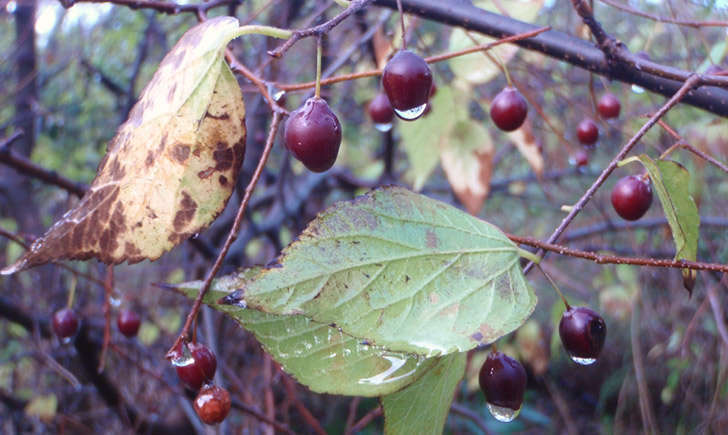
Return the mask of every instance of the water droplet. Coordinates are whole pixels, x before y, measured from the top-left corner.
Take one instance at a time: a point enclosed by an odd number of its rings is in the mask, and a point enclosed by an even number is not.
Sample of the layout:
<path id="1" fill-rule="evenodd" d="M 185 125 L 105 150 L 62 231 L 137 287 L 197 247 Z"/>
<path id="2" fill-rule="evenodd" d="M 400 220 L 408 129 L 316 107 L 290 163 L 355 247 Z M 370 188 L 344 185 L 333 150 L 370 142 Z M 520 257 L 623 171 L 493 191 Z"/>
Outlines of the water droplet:
<path id="1" fill-rule="evenodd" d="M 112 294 L 109 299 L 109 302 L 111 306 L 115 307 L 119 307 L 121 304 L 121 299 L 118 295 Z"/>
<path id="2" fill-rule="evenodd" d="M 487 403 L 488 409 L 492 415 L 495 419 L 501 422 L 510 422 L 516 418 L 520 412 L 520 408 L 516 410 L 507 407 L 503 407 Z"/>
<path id="3" fill-rule="evenodd" d="M 375 123 L 374 125 L 377 130 L 381 132 L 386 132 L 392 129 L 392 123 Z"/>
<path id="4" fill-rule="evenodd" d="M 281 98 L 285 95 L 285 91 L 280 89 L 275 86 L 271 84 L 269 84 L 267 88 L 268 92 L 273 99 L 277 102 L 279 102 Z"/>
<path id="5" fill-rule="evenodd" d="M 571 356 L 571 359 L 575 362 L 582 365 L 590 365 L 596 362 L 596 358 L 585 358 L 573 356 Z"/>
<path id="6" fill-rule="evenodd" d="M 395 113 L 401 118 L 405 120 L 412 120 L 416 119 L 421 116 L 424 112 L 427 106 L 426 102 L 420 106 L 412 108 L 407 110 L 401 111 L 397 109 L 394 109 Z"/>
<path id="7" fill-rule="evenodd" d="M 185 352 L 171 359 L 171 363 L 175 366 L 180 367 L 187 366 L 194 363 L 194 359 L 187 349 L 185 349 Z"/>
<path id="8" fill-rule="evenodd" d="M 359 380 L 358 383 L 363 384 L 380 385 L 396 381 L 412 375 L 417 369 L 413 368 L 402 374 L 397 374 L 399 370 L 405 366 L 409 359 L 408 357 L 397 354 L 385 354 L 381 354 L 381 358 L 388 360 L 391 364 L 389 368 L 382 372 L 373 376 Z M 406 370 L 409 367 L 405 367 Z"/>
<path id="9" fill-rule="evenodd" d="M 645 92 L 644 88 L 641 87 L 633 84 L 631 88 L 633 92 L 637 94 L 641 94 Z"/>
<path id="10" fill-rule="evenodd" d="M 192 239 L 197 239 L 199 237 L 199 233 L 195 233 L 192 237 Z"/>
<path id="11" fill-rule="evenodd" d="M 72 337 L 65 337 L 61 339 L 61 342 L 64 344 L 68 344 L 72 341 Z"/>

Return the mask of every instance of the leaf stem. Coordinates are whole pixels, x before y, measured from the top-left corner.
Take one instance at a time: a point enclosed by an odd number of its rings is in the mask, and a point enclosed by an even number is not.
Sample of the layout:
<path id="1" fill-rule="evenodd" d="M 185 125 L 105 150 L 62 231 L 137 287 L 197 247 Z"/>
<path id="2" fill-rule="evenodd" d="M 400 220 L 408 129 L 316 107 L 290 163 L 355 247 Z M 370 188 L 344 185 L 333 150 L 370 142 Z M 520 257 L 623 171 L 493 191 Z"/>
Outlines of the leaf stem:
<path id="1" fill-rule="evenodd" d="M 258 25 L 247 25 L 239 27 L 232 37 L 232 39 L 245 35 L 252 34 L 258 34 L 281 39 L 287 39 L 293 37 L 293 31 L 274 27 L 270 26 Z"/>
<path id="2" fill-rule="evenodd" d="M 397 6 L 399 14 L 400 20 L 401 32 L 402 46 L 402 50 L 406 50 L 407 48 L 405 31 L 404 16 L 401 0 L 397 0 Z"/>
<path id="3" fill-rule="evenodd" d="M 320 99 L 321 78 L 322 56 L 322 35 L 319 35 L 317 39 L 316 67 L 315 88 L 315 97 Z"/>
<path id="4" fill-rule="evenodd" d="M 531 252 L 527 250 L 520 248 L 518 248 L 518 252 L 519 256 L 525 258 L 530 261 L 537 264 L 540 263 L 541 258 L 534 253 Z"/>
<path id="5" fill-rule="evenodd" d="M 564 303 L 567 311 L 571 309 L 571 308 L 562 292 L 561 292 L 559 288 L 554 281 L 550 276 L 541 266 L 539 263 L 536 263 L 539 270 L 540 270 L 550 283 L 551 285 L 560 297 Z"/>

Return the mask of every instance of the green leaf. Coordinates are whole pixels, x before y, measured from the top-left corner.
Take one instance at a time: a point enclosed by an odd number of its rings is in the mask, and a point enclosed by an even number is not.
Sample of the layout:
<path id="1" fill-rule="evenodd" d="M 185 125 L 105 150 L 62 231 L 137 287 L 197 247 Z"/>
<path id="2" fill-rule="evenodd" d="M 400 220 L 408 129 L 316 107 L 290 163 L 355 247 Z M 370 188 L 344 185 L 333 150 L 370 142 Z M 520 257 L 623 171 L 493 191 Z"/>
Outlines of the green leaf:
<path id="1" fill-rule="evenodd" d="M 519 250 L 498 228 L 445 204 L 396 186 L 373 191 L 352 201 L 338 203 L 319 215 L 283 253 L 279 264 L 263 271 L 246 285 L 243 297 L 249 306 L 273 314 L 299 314 L 324 325 L 334 323 L 347 334 L 394 351 L 414 353 L 428 357 L 466 351 L 482 343 L 489 343 L 519 327 L 530 316 L 537 299 L 526 282 L 519 264 Z"/>
<path id="2" fill-rule="evenodd" d="M 389 435 L 428 434 L 442 434 L 456 387 L 464 375 L 466 362 L 466 353 L 457 353 L 440 358 L 437 364 L 420 379 L 403 390 L 383 397 L 382 402 L 385 420 L 385 434 Z"/>
<path id="3" fill-rule="evenodd" d="M 658 195 L 671 230 L 676 248 L 675 260 L 681 259 L 695 261 L 697 257 L 697 247 L 699 232 L 700 217 L 695 203 L 689 191 L 690 174 L 683 166 L 676 162 L 667 160 L 654 161 L 645 154 L 636 157 L 647 170 L 653 185 Z"/>
<path id="4" fill-rule="evenodd" d="M 399 122 L 397 127 L 402 136 L 402 143 L 411 166 L 408 172 L 407 177 L 412 183 L 415 190 L 420 190 L 438 164 L 440 153 L 440 144 L 448 135 L 451 128 L 455 124 L 457 110 L 455 106 L 455 100 L 450 87 L 445 86 L 440 88 L 430 102 L 431 112 L 414 122 Z"/>
<path id="5" fill-rule="evenodd" d="M 345 334 L 337 328 L 314 322 L 301 315 L 288 316 L 269 314 L 232 305 L 218 304 L 218 300 L 236 290 L 244 287 L 250 278 L 259 272 L 261 268 L 254 268 L 215 280 L 211 289 L 203 301 L 213 308 L 229 315 L 254 334 L 266 350 L 287 372 L 315 392 L 359 396 L 379 396 L 398 391 L 418 379 L 428 369 L 435 364 L 436 359 L 426 359 L 365 344 L 360 340 Z M 169 287 L 180 291 L 190 298 L 195 298 L 202 282 L 196 281 Z"/>

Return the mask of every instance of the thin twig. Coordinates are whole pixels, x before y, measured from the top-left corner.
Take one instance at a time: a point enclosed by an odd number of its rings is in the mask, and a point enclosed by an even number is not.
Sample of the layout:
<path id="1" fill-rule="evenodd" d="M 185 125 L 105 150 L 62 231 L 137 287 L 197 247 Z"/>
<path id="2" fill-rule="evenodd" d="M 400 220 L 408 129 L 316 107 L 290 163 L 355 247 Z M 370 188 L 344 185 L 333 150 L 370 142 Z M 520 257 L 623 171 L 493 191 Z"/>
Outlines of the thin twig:
<path id="1" fill-rule="evenodd" d="M 625 230 L 631 230 L 651 228 L 666 226 L 669 224 L 665 217 L 657 218 L 643 218 L 638 221 L 623 222 L 621 221 L 617 222 L 607 221 L 571 230 L 565 233 L 561 240 L 565 243 L 597 235 L 604 235 L 605 232 L 613 232 Z M 704 216 L 700 216 L 700 224 L 701 228 L 708 227 L 728 227 L 728 219 L 723 217 Z"/>
<path id="2" fill-rule="evenodd" d="M 725 317 L 723 311 L 721 303 L 716 292 L 715 285 L 708 286 L 707 294 L 713 313 L 716 324 L 719 334 L 723 340 L 725 345 L 728 347 L 728 330 L 724 321 Z"/>
<path id="3" fill-rule="evenodd" d="M 215 263 L 209 271 L 187 317 L 181 332 L 170 349 L 167 354 L 167 358 L 171 358 L 183 339 L 186 339 L 189 335 L 190 328 L 199 311 L 203 299 L 210 287 L 212 281 L 222 266 L 223 261 L 229 250 L 231 245 L 237 238 L 242 223 L 246 208 L 249 202 L 256 185 L 262 173 L 268 158 L 275 142 L 275 139 L 282 117 L 280 113 L 274 112 L 269 134 L 262 154 L 255 171 L 248 185 L 245 190 L 243 198 L 239 207 L 232 227 L 222 248 L 219 253 Z"/>
<path id="4" fill-rule="evenodd" d="M 104 328 L 104 333 L 101 352 L 100 353 L 98 369 L 98 373 L 103 372 L 105 364 L 106 356 L 111 337 L 111 305 L 110 301 L 113 293 L 114 273 L 114 265 L 106 265 L 106 274 L 104 282 L 104 289 L 105 293 L 104 297 L 103 312 L 105 321 Z"/>
<path id="5" fill-rule="evenodd" d="M 491 432 L 487 427 L 485 423 L 478 413 L 475 412 L 464 406 L 454 402 L 451 405 L 450 410 L 452 413 L 460 416 L 469 420 L 477 426 L 483 433 L 487 435 L 491 433 Z"/>
<path id="6" fill-rule="evenodd" d="M 499 45 L 513 42 L 533 37 L 541 33 L 548 31 L 551 27 L 543 27 L 538 29 L 500 39 L 496 41 L 471 47 L 465 49 L 438 55 L 428 57 L 424 59 L 427 63 L 435 63 L 451 59 L 455 57 L 488 50 Z M 380 69 L 366 71 L 327 78 L 321 80 L 321 85 L 325 85 L 368 77 L 380 76 L 383 71 Z M 308 89 L 315 87 L 315 81 L 292 84 L 275 83 L 276 88 L 286 91 L 292 91 Z"/>
<path id="7" fill-rule="evenodd" d="M 39 180 L 47 184 L 58 186 L 72 194 L 81 197 L 85 194 L 87 187 L 81 183 L 76 182 L 62 176 L 41 166 L 36 164 L 25 157 L 5 147 L 0 144 L 0 163 L 3 163 L 22 174 Z"/>
<path id="8" fill-rule="evenodd" d="M 659 433 L 656 426 L 650 398 L 650 391 L 647 384 L 643 358 L 640 342 L 639 313 L 639 306 L 641 299 L 639 289 L 633 302 L 630 326 L 631 350 L 632 350 L 633 364 L 638 391 L 640 409 L 642 418 L 643 427 L 646 433 L 653 434 Z"/>
<path id="9" fill-rule="evenodd" d="M 327 33 L 345 19 L 351 15 L 357 12 L 372 2 L 374 0 L 352 0 L 347 8 L 332 19 L 321 24 L 310 28 L 299 30 L 294 32 L 293 36 L 280 46 L 275 49 L 268 52 L 269 55 L 278 58 L 282 56 L 285 52 L 301 39 L 312 36 L 318 36 Z"/>
<path id="10" fill-rule="evenodd" d="M 269 424 L 279 431 L 283 432 L 290 435 L 295 435 L 295 432 L 293 431 L 287 426 L 274 420 L 270 419 L 264 414 L 255 408 L 240 401 L 233 398 L 232 403 L 232 407 L 239 410 L 244 412 L 253 416 L 262 422 Z"/>
<path id="11" fill-rule="evenodd" d="M 383 410 L 381 406 L 377 406 L 379 407 L 373 409 L 369 412 L 356 423 L 352 426 L 351 431 L 346 434 L 349 435 L 357 433 L 361 431 L 365 427 L 373 420 L 383 414 Z"/>
<path id="12" fill-rule="evenodd" d="M 152 0 L 59 0 L 63 7 L 69 8 L 78 3 L 110 3 L 128 7 L 130 9 L 151 9 L 161 13 L 175 15 L 184 12 L 189 12 L 197 14 L 206 12 L 211 9 L 230 4 L 239 2 L 241 0 L 218 0 L 194 4 L 180 4 L 172 2 Z"/>
<path id="13" fill-rule="evenodd" d="M 701 83 L 701 77 L 697 75 L 692 75 L 681 87 L 639 130 L 624 146 L 610 162 L 595 181 L 580 198 L 560 224 L 547 240 L 547 245 L 555 242 L 584 207 L 617 166 L 619 161 L 625 158 L 631 150 L 648 130 L 666 113 L 681 100 L 684 95 L 692 89 Z M 533 266 L 531 261 L 524 269 L 524 273 L 528 273 Z M 541 248 L 537 253 L 538 256 L 545 256 L 546 252 Z"/>
<path id="14" fill-rule="evenodd" d="M 562 245 L 544 242 L 530 237 L 522 237 L 508 234 L 508 236 L 513 242 L 538 248 L 540 253 L 547 252 L 555 252 L 562 255 L 586 259 L 596 262 L 598 264 L 624 264 L 668 268 L 684 268 L 696 270 L 707 270 L 728 273 L 728 264 L 710 263 L 680 260 L 625 257 L 621 256 L 605 255 L 595 253 L 567 247 Z"/>
<path id="15" fill-rule="evenodd" d="M 318 420 L 307 408 L 303 402 L 299 399 L 296 393 L 295 384 L 289 377 L 284 375 L 282 379 L 288 396 L 292 401 L 296 409 L 307 424 L 317 435 L 326 435 L 326 431 L 323 429 Z"/>
<path id="16" fill-rule="evenodd" d="M 649 19 L 654 21 L 685 26 L 694 28 L 709 27 L 724 27 L 728 26 L 728 21 L 713 20 L 705 21 L 682 20 L 659 16 L 636 10 L 626 5 L 609 0 L 600 0 L 601 2 L 620 10 L 627 12 L 634 15 Z"/>

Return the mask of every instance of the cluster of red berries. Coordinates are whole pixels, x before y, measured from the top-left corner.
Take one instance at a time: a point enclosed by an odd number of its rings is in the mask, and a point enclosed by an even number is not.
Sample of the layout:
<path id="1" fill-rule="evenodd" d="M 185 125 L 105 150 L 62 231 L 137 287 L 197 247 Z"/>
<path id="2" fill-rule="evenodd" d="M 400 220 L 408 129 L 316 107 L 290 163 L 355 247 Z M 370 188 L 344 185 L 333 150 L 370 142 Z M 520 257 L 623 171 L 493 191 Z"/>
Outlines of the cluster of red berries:
<path id="1" fill-rule="evenodd" d="M 418 118 L 426 112 L 428 100 L 434 91 L 430 68 L 423 58 L 408 50 L 401 50 L 392 57 L 384 68 L 382 76 L 382 86 L 385 92 L 378 95 L 369 105 L 369 112 L 375 123 L 382 126 L 391 124 L 395 114 L 401 118 L 410 121 Z M 291 114 L 285 125 L 285 143 L 288 150 L 311 171 L 322 172 L 331 168 L 337 158 L 342 136 L 340 122 L 327 103 L 319 97 L 312 97 Z"/>
<path id="2" fill-rule="evenodd" d="M 210 384 L 216 372 L 217 362 L 215 355 L 206 345 L 198 343 L 180 344 L 174 353 L 172 360 L 178 376 L 185 386 L 191 390 L 198 392 L 197 396 L 193 403 L 194 408 L 201 420 L 207 424 L 217 424 L 224 420 L 231 408 L 231 400 L 228 392 L 223 388 Z M 69 308 L 64 308 L 54 313 L 52 320 L 52 328 L 54 332 L 60 339 L 67 340 L 75 335 L 79 327 L 79 318 L 75 311 Z M 137 335 L 141 321 L 140 317 L 135 311 L 128 309 L 123 309 L 117 317 L 117 325 L 120 332 L 127 337 L 131 338 Z"/>
<path id="3" fill-rule="evenodd" d="M 78 316 L 74 310 L 70 308 L 64 308 L 55 312 L 52 318 L 52 329 L 58 338 L 63 339 L 68 339 L 74 336 L 78 330 L 80 322 Z M 120 332 L 127 337 L 131 338 L 137 335 L 140 326 L 141 320 L 139 316 L 135 311 L 128 309 L 124 309 L 119 314 L 117 318 L 117 326 Z"/>
<path id="4" fill-rule="evenodd" d="M 577 138 L 584 147 L 591 147 L 595 145 L 599 137 L 599 129 L 596 123 L 593 119 L 586 117 L 577 125 L 576 134 Z M 619 117 L 621 109 L 621 105 L 619 99 L 611 93 L 604 93 L 597 103 L 597 111 L 602 118 L 606 119 L 610 119 Z M 571 158 L 572 162 L 578 167 L 582 167 L 588 165 L 588 154 L 584 148 L 580 148 Z"/>
<path id="5" fill-rule="evenodd" d="M 174 351 L 171 360 L 182 383 L 191 390 L 198 393 L 193 402 L 193 406 L 200 419 L 205 423 L 211 425 L 220 423 L 225 419 L 231 409 L 231 400 L 228 391 L 221 387 L 211 384 L 217 368 L 217 361 L 214 353 L 203 343 L 181 343 Z"/>
<path id="6" fill-rule="evenodd" d="M 511 421 L 519 414 L 523 401 L 527 377 L 524 367 L 516 360 L 500 352 L 494 351 L 489 354 L 479 373 L 479 384 L 485 396 L 488 408 L 493 416 L 500 421 L 505 422 Z M 592 310 L 585 307 L 571 308 L 568 304 L 559 324 L 559 334 L 564 347 L 572 359 L 579 364 L 587 365 L 595 362 L 603 347 L 606 336 L 606 325 L 602 317 Z"/>

